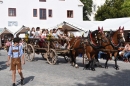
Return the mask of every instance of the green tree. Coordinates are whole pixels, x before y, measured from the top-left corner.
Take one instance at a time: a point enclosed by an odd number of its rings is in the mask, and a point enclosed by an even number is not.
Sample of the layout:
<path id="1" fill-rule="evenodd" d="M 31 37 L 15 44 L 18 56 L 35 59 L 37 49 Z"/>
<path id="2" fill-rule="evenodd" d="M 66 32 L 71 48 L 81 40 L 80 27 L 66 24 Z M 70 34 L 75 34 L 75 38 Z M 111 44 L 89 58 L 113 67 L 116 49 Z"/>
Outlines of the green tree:
<path id="1" fill-rule="evenodd" d="M 92 7 L 93 1 L 91 0 L 82 0 L 80 1 L 84 4 L 83 11 L 83 20 L 89 20 L 89 17 L 87 16 L 90 16 L 92 11 Z"/>
<path id="2" fill-rule="evenodd" d="M 120 10 L 121 17 L 130 17 L 130 0 L 125 0 L 125 1 L 121 7 L 122 7 L 121 12 Z"/>
<path id="3" fill-rule="evenodd" d="M 129 17 L 130 15 L 130 0 L 106 0 L 105 4 L 103 6 L 99 7 L 99 8 L 96 15 L 95 14 L 95 19 L 98 20 L 104 20 L 110 18 L 114 18 Z"/>

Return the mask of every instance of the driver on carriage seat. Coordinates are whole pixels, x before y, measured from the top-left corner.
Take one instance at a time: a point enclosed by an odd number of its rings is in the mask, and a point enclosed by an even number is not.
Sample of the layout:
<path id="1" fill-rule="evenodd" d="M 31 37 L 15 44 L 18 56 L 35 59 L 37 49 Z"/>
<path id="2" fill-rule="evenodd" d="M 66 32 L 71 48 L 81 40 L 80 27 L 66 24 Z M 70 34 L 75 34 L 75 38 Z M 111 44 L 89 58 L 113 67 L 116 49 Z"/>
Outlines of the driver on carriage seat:
<path id="1" fill-rule="evenodd" d="M 60 48 L 66 48 L 66 46 L 68 50 L 70 47 L 70 45 L 68 41 L 70 41 L 67 39 L 69 38 L 65 36 L 63 31 L 62 30 L 62 26 L 59 26 L 58 29 L 57 33 L 56 31 L 57 36 L 61 39 L 61 43 L 62 47 Z"/>

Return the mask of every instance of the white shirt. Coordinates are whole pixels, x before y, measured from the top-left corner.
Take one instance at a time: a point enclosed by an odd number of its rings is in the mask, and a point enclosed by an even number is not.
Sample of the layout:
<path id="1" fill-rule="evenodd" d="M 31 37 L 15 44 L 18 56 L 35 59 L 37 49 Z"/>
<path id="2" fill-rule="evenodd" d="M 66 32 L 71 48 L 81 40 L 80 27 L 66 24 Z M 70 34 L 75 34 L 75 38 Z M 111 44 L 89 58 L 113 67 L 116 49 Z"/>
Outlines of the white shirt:
<path id="1" fill-rule="evenodd" d="M 36 38 L 40 36 L 40 31 L 36 31 L 35 34 L 35 36 Z"/>
<path id="2" fill-rule="evenodd" d="M 58 35 L 64 34 L 63 33 L 63 32 L 59 30 L 55 33 Z"/>
<path id="3" fill-rule="evenodd" d="M 55 33 L 51 34 L 55 37 L 53 38 L 58 38 L 57 34 Z"/>

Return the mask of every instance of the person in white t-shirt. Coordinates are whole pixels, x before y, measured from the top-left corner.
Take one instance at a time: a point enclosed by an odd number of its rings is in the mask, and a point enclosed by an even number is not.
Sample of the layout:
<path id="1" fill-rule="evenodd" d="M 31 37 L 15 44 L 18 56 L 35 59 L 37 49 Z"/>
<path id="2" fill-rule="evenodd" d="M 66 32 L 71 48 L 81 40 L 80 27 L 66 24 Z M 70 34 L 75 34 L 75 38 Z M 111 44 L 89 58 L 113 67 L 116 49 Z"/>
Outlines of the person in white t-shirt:
<path id="1" fill-rule="evenodd" d="M 57 36 L 61 39 L 61 44 L 63 49 L 64 48 L 70 49 L 70 45 L 69 42 L 70 40 L 68 36 L 70 34 L 67 34 L 67 31 L 68 33 L 67 28 L 65 32 L 66 32 L 65 34 L 62 30 L 62 26 L 59 26 L 57 33 L 56 32 Z"/>
<path id="2" fill-rule="evenodd" d="M 40 38 L 40 27 L 37 27 L 36 30 L 35 34 L 35 38 Z"/>
<path id="3" fill-rule="evenodd" d="M 54 38 L 58 39 L 58 37 L 56 33 L 58 31 L 55 29 L 53 29 L 53 33 L 52 34 Z"/>
<path id="4" fill-rule="evenodd" d="M 57 33 L 56 31 L 57 36 L 61 39 L 65 38 L 64 37 L 62 29 L 62 26 L 59 26 L 58 29 Z"/>

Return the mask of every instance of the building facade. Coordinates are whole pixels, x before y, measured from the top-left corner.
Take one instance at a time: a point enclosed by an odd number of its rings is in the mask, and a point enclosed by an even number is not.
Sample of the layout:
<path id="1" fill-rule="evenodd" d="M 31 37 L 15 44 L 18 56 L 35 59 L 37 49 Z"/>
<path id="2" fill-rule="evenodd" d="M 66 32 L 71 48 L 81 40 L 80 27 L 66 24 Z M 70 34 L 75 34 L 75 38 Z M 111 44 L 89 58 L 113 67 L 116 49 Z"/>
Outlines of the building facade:
<path id="1" fill-rule="evenodd" d="M 96 20 L 95 19 L 95 15 L 99 7 L 103 5 L 104 4 L 106 0 L 93 0 L 92 12 L 90 17 L 88 18 L 92 21 Z"/>
<path id="2" fill-rule="evenodd" d="M 0 28 L 5 28 L 3 27 L 10 28 L 18 28 L 18 29 L 24 25 L 24 26 L 35 27 L 49 28 L 49 24 L 50 26 L 54 23 L 58 21 L 83 21 L 83 4 L 79 1 L 81 0 L 3 0 L 3 2 L 4 3 L 0 4 Z"/>

